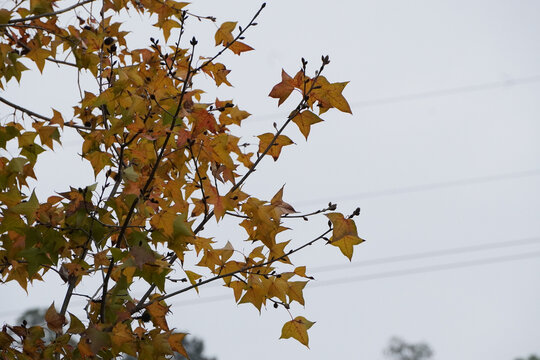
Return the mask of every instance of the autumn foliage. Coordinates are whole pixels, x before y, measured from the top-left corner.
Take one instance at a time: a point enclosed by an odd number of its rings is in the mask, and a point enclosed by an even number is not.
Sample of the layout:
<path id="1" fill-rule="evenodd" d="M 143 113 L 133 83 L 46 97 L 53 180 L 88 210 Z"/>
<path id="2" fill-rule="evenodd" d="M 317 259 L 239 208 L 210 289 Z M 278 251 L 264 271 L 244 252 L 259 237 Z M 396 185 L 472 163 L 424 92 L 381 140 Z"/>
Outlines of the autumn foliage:
<path id="1" fill-rule="evenodd" d="M 50 304 L 45 317 L 47 327 L 57 335 L 53 342 L 44 341 L 44 328 L 23 324 L 4 325 L 0 333 L 0 358 L 5 359 L 90 359 L 94 358 L 113 359 L 125 353 L 143 359 L 166 359 L 175 352 L 186 355 L 181 342 L 185 335 L 168 326 L 169 299 L 216 281 L 227 287 L 239 305 L 248 303 L 260 310 L 267 304 L 291 312 L 290 303 L 304 304 L 303 290 L 310 279 L 305 265 L 293 265 L 295 253 L 315 243 L 335 245 L 350 260 L 354 245 L 361 244 L 353 218 L 359 211 L 345 215 L 335 212 L 335 203 L 310 214 L 299 214 L 284 199 L 284 188 L 275 183 L 276 194 L 268 201 L 243 192 L 243 185 L 266 157 L 277 161 L 292 141 L 285 133 L 293 122 L 307 140 L 312 126 L 324 120 L 320 116 L 331 109 L 352 113 L 342 93 L 347 82 L 330 83 L 323 74 L 330 61 L 326 55 L 312 71 L 305 59 L 291 76 L 283 70 L 280 81 L 268 94 L 281 104 L 291 96 L 298 103 L 280 125 L 263 134 L 255 134 L 258 143 L 244 144 L 234 131 L 251 117 L 232 100 L 208 100 L 197 84 L 201 78 L 214 80 L 216 86 L 231 86 L 228 77 L 230 70 L 220 60 L 223 53 L 243 54 L 254 49 L 243 41 L 247 31 L 254 27 L 264 3 L 244 26 L 232 21 L 219 22 L 217 18 L 190 13 L 190 4 L 171 0 L 83 0 L 76 3 L 56 0 L 13 1 L 12 8 L 0 9 L 0 98 L 3 116 L 0 131 L 0 264 L 2 282 L 16 281 L 25 290 L 30 282 L 56 277 L 67 284 L 62 304 Z M 97 86 L 81 89 L 81 97 L 72 114 L 58 112 L 52 103 L 50 109 L 34 109 L 31 103 L 17 103 L 9 97 L 9 87 L 29 70 L 45 72 L 49 66 L 74 67 L 81 75 L 93 78 Z M 80 155 L 92 166 L 96 183 L 87 187 L 74 186 L 39 200 L 31 186 L 37 180 L 34 169 L 42 153 L 58 148 L 66 128 L 74 128 L 81 137 Z M 147 48 L 131 48 L 123 21 L 136 13 L 152 16 L 156 34 L 147 40 Z M 310 239 L 283 240 L 290 229 L 282 223 L 288 218 L 301 220 L 324 213 L 327 217 L 313 223 L 320 234 Z M 245 231 L 245 237 L 232 244 L 204 229 L 210 222 L 234 221 Z M 314 323 L 301 316 L 292 317 L 282 328 L 281 338 L 294 338 L 308 346 L 308 330 Z M 183 35 L 192 20 L 217 24 L 214 39 L 185 39 Z M 76 287 L 88 292 L 85 319 L 74 316 L 69 308 Z M 84 288 L 85 280 L 98 273 L 103 282 L 97 291 Z M 130 288 L 134 282 L 147 282 L 147 293 L 135 299 Z M 216 47 L 212 55 L 198 52 L 199 41 L 212 42 Z"/>

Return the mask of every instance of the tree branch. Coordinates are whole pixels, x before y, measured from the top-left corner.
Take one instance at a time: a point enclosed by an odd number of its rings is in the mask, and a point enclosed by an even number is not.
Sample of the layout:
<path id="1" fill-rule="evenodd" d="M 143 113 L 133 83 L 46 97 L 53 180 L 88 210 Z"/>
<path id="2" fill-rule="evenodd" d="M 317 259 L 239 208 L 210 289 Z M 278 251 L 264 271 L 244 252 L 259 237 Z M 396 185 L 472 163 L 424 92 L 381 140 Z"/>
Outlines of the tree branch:
<path id="1" fill-rule="evenodd" d="M 7 24 L 12 24 L 16 23 L 29 21 L 45 17 L 55 16 L 69 11 L 76 8 L 84 5 L 91 2 L 96 1 L 94 0 L 85 0 L 81 2 L 73 5 L 69 7 L 56 11 L 40 14 L 23 18 L 9 20 Z"/>
<path id="2" fill-rule="evenodd" d="M 41 115 L 23 107 L 13 103 L 1 97 L 0 98 L 0 102 L 1 102 L 13 108 L 29 115 L 40 119 L 46 121 L 50 122 L 53 121 L 49 118 L 45 116 Z M 93 128 L 73 124 L 65 123 L 64 122 L 64 126 L 65 126 L 81 130 L 85 130 L 89 131 Z"/>
<path id="3" fill-rule="evenodd" d="M 233 41 L 225 45 L 225 47 L 218 52 L 218 53 L 208 60 L 203 63 L 202 65 L 195 69 L 195 72 L 197 72 L 208 65 L 209 64 L 221 55 L 226 50 L 242 37 L 242 36 L 247 30 L 249 28 L 255 24 L 255 21 L 265 7 L 267 3 L 263 3 L 259 9 L 245 28 L 242 28 L 240 32 L 233 40 Z"/>
<path id="4" fill-rule="evenodd" d="M 178 105 L 170 126 L 170 130 L 167 134 L 148 179 L 141 191 L 141 196 L 144 196 L 148 190 L 153 180 L 158 167 L 161 161 L 169 140 L 173 133 L 174 128 L 178 119 L 178 116 L 182 107 L 182 103 L 188 87 L 190 77 L 193 73 L 191 69 L 192 60 L 193 60 L 196 42 L 192 40 L 192 51 L 188 66 L 188 70 L 179 100 Z M 108 284 L 114 265 L 114 259 L 111 259 L 106 275 L 103 282 L 103 288 L 100 312 L 100 320 L 103 324 L 106 304 L 106 299 L 108 288 Z M 123 237 L 140 198 L 140 196 L 134 199 L 118 236 L 116 247 L 119 248 Z"/>
<path id="5" fill-rule="evenodd" d="M 155 302 L 158 302 L 188 291 L 211 282 L 224 278 L 236 275 L 237 274 L 242 273 L 255 268 L 259 268 L 273 263 L 283 259 L 313 244 L 324 237 L 334 229 L 330 228 L 326 231 L 320 235 L 316 238 L 308 242 L 297 248 L 292 250 L 285 254 L 277 258 L 269 260 L 263 263 L 245 267 L 241 269 L 231 272 L 224 274 L 217 275 L 213 277 L 203 281 L 201 281 L 196 284 L 188 286 L 184 288 L 168 294 L 163 295 L 155 299 L 141 305 L 141 301 L 133 310 L 132 313 L 139 311 Z"/>

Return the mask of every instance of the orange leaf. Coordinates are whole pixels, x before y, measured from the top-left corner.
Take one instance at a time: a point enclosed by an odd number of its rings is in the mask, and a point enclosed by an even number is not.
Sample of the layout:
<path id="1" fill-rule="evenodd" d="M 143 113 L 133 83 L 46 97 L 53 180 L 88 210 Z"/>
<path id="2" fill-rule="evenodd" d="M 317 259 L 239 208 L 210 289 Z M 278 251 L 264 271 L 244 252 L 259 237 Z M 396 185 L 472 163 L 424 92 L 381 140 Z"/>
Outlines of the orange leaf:
<path id="1" fill-rule="evenodd" d="M 293 86 L 294 80 L 282 69 L 282 81 L 273 87 L 269 95 L 270 97 L 279 99 L 278 106 L 282 104 L 289 96 L 294 89 L 294 84 Z"/>
<path id="2" fill-rule="evenodd" d="M 252 47 L 244 43 L 237 41 L 236 41 L 229 46 L 229 50 L 233 51 L 235 54 L 240 55 L 241 55 L 241 53 L 249 51 L 254 50 Z"/>

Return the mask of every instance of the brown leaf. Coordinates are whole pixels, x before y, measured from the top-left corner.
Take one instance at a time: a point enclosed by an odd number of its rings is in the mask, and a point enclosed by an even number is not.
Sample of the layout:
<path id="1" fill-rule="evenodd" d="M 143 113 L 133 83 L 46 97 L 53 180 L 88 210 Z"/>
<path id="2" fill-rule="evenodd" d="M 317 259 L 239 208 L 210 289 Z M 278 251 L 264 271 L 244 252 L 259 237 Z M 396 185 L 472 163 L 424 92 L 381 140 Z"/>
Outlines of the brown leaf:
<path id="1" fill-rule="evenodd" d="M 65 316 L 62 315 L 57 312 L 54 306 L 54 301 L 48 309 L 45 315 L 45 320 L 49 329 L 57 333 L 61 333 L 63 325 L 66 323 Z"/>
<path id="2" fill-rule="evenodd" d="M 279 99 L 278 106 L 282 104 L 289 96 L 294 89 L 294 82 L 292 78 L 282 69 L 282 81 L 273 87 L 269 95 L 270 97 Z"/>
<path id="3" fill-rule="evenodd" d="M 143 265 L 149 263 L 154 263 L 155 259 L 153 252 L 149 249 L 139 246 L 133 246 L 129 251 L 132 256 L 133 256 L 136 266 L 140 269 L 142 269 Z"/>

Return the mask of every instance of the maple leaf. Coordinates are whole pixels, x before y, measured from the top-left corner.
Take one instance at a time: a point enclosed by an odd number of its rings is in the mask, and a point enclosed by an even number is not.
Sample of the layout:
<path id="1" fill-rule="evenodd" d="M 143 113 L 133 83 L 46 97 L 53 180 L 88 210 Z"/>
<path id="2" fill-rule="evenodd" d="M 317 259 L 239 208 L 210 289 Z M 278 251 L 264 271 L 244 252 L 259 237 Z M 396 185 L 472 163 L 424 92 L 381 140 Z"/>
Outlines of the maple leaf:
<path id="1" fill-rule="evenodd" d="M 331 245 L 337 246 L 346 257 L 352 260 L 353 250 L 353 246 L 366 241 L 358 237 L 356 225 L 352 219 L 347 219 L 340 213 L 330 213 L 325 215 L 331 220 L 333 228 L 333 234 L 329 241 Z"/>
<path id="2" fill-rule="evenodd" d="M 153 252 L 149 249 L 141 246 L 132 246 L 129 252 L 133 256 L 135 263 L 136 266 L 140 269 L 142 269 L 144 264 L 153 263 L 154 263 L 155 259 Z"/>
<path id="3" fill-rule="evenodd" d="M 160 302 L 156 301 L 147 306 L 147 309 L 155 325 L 167 331 L 169 330 L 168 325 L 166 321 L 166 315 L 170 309 L 163 303 L 165 302 Z"/>
<path id="4" fill-rule="evenodd" d="M 252 47 L 246 44 L 239 41 L 236 41 L 229 46 L 229 50 L 234 51 L 232 52 L 238 55 L 241 55 L 241 53 L 249 51 L 254 50 Z"/>
<path id="5" fill-rule="evenodd" d="M 302 305 L 305 305 L 305 303 L 303 295 L 303 290 L 306 285 L 307 285 L 307 281 L 291 281 L 293 282 L 288 282 L 288 289 L 287 294 L 289 298 L 290 302 L 295 301 L 296 301 Z"/>
<path id="6" fill-rule="evenodd" d="M 271 200 L 271 205 L 274 206 L 274 209 L 278 217 L 279 217 L 284 214 L 290 214 L 297 213 L 297 212 L 293 207 L 293 206 L 287 203 L 282 200 L 284 187 L 283 185 L 282 187 L 274 196 Z"/>
<path id="7" fill-rule="evenodd" d="M 274 161 L 277 161 L 281 152 L 282 147 L 293 144 L 295 143 L 288 137 L 284 135 L 279 135 L 273 143 L 271 142 L 274 138 L 274 134 L 269 133 L 266 133 L 258 136 L 260 140 L 259 147 L 259 152 L 262 153 L 271 145 L 271 146 L 267 154 L 273 157 Z"/>
<path id="8" fill-rule="evenodd" d="M 196 285 L 198 278 L 199 280 L 202 276 L 194 272 L 188 270 L 184 270 L 184 271 L 186 274 L 189 281 L 192 285 Z M 199 291 L 198 287 L 195 287 L 196 292 L 199 293 Z"/>
<path id="9" fill-rule="evenodd" d="M 214 80 L 217 86 L 219 86 L 224 83 L 229 86 L 232 86 L 230 82 L 227 80 L 227 76 L 231 71 L 227 69 L 226 69 L 225 65 L 224 65 L 220 63 L 212 64 L 214 63 L 208 63 L 203 69 L 204 72 L 212 77 Z"/>
<path id="10" fill-rule="evenodd" d="M 237 24 L 237 22 L 224 22 L 216 32 L 215 37 L 215 44 L 216 46 L 222 44 L 226 46 L 234 40 L 234 38 L 232 34 L 232 32 L 235 28 Z"/>
<path id="11" fill-rule="evenodd" d="M 168 341 L 170 346 L 172 350 L 177 352 L 186 358 L 189 359 L 189 357 L 182 343 L 183 340 L 187 334 L 185 333 L 174 333 L 169 336 Z"/>
<path id="12" fill-rule="evenodd" d="M 269 95 L 270 97 L 279 99 L 278 106 L 280 105 L 287 99 L 294 89 L 294 81 L 282 68 L 282 81 L 273 87 Z"/>
<path id="13" fill-rule="evenodd" d="M 62 328 L 65 323 L 65 317 L 57 312 L 54 306 L 54 302 L 53 302 L 46 312 L 45 316 L 45 320 L 47 324 L 48 328 L 57 333 L 61 333 L 62 332 Z"/>
<path id="14" fill-rule="evenodd" d="M 280 338 L 284 339 L 291 338 L 291 337 L 297 340 L 304 345 L 309 348 L 308 343 L 309 343 L 309 339 L 307 331 L 309 329 L 316 323 L 312 322 L 301 316 L 298 316 L 292 320 L 285 323 L 282 329 L 282 332 Z"/>
<path id="15" fill-rule="evenodd" d="M 349 104 L 343 96 L 342 91 L 349 82 L 333 83 L 329 83 L 327 79 L 323 76 L 320 76 L 317 81 L 317 87 L 312 90 L 310 97 L 311 97 L 319 102 L 321 114 L 325 112 L 330 108 L 335 108 L 343 112 L 352 114 Z"/>
<path id="16" fill-rule="evenodd" d="M 106 166 L 110 166 L 113 165 L 111 160 L 112 156 L 110 153 L 108 153 L 100 151 L 94 151 L 86 155 L 86 159 L 90 161 L 96 177 Z"/>
<path id="17" fill-rule="evenodd" d="M 309 110 L 305 110 L 295 116 L 292 120 L 298 127 L 307 140 L 308 136 L 310 132 L 311 125 L 324 121 L 318 116 Z"/>
<path id="18" fill-rule="evenodd" d="M 86 328 L 83 324 L 76 316 L 69 312 L 70 316 L 70 325 L 68 330 L 67 333 L 74 334 L 80 334 L 84 332 Z"/>

